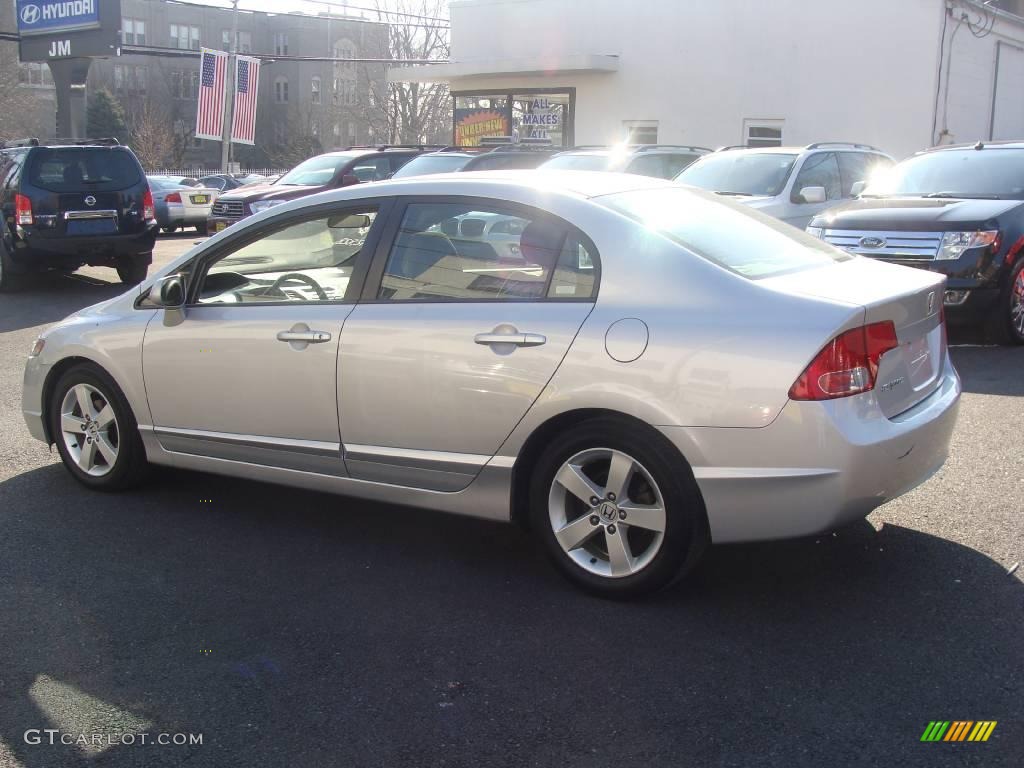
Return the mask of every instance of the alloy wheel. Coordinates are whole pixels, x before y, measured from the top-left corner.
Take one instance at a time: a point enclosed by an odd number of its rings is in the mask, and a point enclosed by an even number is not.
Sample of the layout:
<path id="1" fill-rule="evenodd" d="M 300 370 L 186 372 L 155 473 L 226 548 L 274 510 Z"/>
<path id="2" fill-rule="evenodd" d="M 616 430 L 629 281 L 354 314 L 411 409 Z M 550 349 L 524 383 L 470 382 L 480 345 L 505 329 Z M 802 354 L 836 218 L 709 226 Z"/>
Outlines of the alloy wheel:
<path id="1" fill-rule="evenodd" d="M 621 451 L 607 448 L 583 450 L 566 460 L 556 473 L 549 492 L 548 509 L 552 530 L 560 547 L 579 567 L 592 574 L 612 578 L 622 578 L 639 572 L 649 565 L 658 553 L 664 539 L 666 516 L 664 499 L 650 473 L 633 457 Z"/>
<path id="2" fill-rule="evenodd" d="M 60 411 L 60 427 L 65 447 L 70 457 L 82 472 L 95 477 L 103 477 L 111 471 L 117 459 L 120 442 L 117 419 L 108 398 L 94 386 L 80 382 L 69 389 L 63 399 Z"/>
<path id="3" fill-rule="evenodd" d="M 1011 287 L 1010 304 L 1010 321 L 1012 326 L 1018 337 L 1024 339 L 1024 270 L 1019 270 Z"/>

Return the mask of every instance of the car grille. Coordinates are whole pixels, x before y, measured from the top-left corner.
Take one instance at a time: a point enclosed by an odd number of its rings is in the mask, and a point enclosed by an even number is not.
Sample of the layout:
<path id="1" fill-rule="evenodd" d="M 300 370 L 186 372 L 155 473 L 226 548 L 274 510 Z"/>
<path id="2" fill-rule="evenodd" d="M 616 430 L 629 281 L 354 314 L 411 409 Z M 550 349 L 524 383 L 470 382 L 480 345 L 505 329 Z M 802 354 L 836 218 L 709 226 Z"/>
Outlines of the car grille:
<path id="1" fill-rule="evenodd" d="M 869 231 L 826 229 L 824 233 L 824 240 L 834 246 L 860 255 L 902 262 L 917 262 L 934 260 L 940 248 L 943 232 L 903 232 Z"/>
<path id="2" fill-rule="evenodd" d="M 219 200 L 212 206 L 212 215 L 226 218 L 241 219 L 245 214 L 245 204 L 241 201 L 231 201 Z"/>

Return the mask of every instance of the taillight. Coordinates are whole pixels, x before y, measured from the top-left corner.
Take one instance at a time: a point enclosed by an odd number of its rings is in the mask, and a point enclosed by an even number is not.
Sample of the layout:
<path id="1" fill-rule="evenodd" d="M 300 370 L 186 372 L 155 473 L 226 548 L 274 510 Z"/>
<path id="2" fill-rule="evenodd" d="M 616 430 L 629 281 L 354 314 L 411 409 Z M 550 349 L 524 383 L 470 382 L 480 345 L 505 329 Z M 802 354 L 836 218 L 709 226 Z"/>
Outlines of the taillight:
<path id="1" fill-rule="evenodd" d="M 825 400 L 851 396 L 872 390 L 875 384 L 880 358 L 886 352 L 899 346 L 893 321 L 884 321 L 863 326 L 845 332 L 826 345 L 811 362 L 790 389 L 789 395 L 792 400 Z"/>
<path id="2" fill-rule="evenodd" d="M 151 190 L 147 186 L 143 199 L 143 216 L 146 221 L 151 221 L 155 219 L 155 212 L 154 201 Z"/>
<path id="3" fill-rule="evenodd" d="M 23 194 L 15 194 L 15 217 L 17 225 L 32 225 L 34 222 L 31 200 Z"/>
<path id="4" fill-rule="evenodd" d="M 181 203 L 182 199 L 180 193 L 174 192 L 167 195 L 166 202 L 171 203 Z"/>

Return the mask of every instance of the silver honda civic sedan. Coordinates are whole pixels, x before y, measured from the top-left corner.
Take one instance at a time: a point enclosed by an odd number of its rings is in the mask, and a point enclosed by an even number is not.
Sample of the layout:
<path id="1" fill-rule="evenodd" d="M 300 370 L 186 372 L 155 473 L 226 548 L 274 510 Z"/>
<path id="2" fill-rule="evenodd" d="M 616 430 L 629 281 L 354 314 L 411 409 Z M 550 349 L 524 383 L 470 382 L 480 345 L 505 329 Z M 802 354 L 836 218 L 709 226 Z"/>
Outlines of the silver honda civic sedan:
<path id="1" fill-rule="evenodd" d="M 644 177 L 574 172 L 497 172 L 413 178 L 347 188 L 283 204 L 217 234 L 122 296 L 86 309 L 46 331 L 35 343 L 25 370 L 23 412 L 32 435 L 56 446 L 71 476 L 89 488 L 114 491 L 138 484 L 153 463 L 524 524 L 567 578 L 598 595 L 627 598 L 662 587 L 686 574 L 709 542 L 744 542 L 814 534 L 856 519 L 926 480 L 945 461 L 962 386 L 946 351 L 942 275 L 852 256 L 775 220 L 712 195 Z"/>

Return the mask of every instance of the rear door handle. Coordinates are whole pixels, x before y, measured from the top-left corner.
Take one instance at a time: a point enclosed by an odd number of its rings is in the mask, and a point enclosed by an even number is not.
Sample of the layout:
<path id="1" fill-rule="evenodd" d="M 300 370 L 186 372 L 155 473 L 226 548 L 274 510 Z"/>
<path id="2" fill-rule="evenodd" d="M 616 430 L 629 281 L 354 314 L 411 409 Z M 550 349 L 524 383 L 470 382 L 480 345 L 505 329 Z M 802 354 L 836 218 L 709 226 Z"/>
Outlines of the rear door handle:
<path id="1" fill-rule="evenodd" d="M 307 331 L 279 331 L 276 336 L 277 340 L 286 342 L 323 343 L 331 340 L 331 334 L 324 331 L 311 330 Z"/>
<path id="2" fill-rule="evenodd" d="M 521 333 L 503 334 L 490 332 L 492 333 L 480 333 L 475 335 L 474 342 L 481 345 L 504 344 L 513 344 L 520 347 L 526 347 L 539 346 L 545 344 L 547 340 L 544 335 L 532 333 Z"/>

